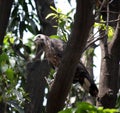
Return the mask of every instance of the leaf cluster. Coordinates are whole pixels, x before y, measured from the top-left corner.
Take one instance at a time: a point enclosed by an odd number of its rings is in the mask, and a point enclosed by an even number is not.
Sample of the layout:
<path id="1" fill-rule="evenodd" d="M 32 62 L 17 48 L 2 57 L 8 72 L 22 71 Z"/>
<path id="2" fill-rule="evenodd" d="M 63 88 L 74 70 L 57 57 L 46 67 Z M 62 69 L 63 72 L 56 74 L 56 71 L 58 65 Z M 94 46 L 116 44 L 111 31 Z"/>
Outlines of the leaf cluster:
<path id="1" fill-rule="evenodd" d="M 107 31 L 108 41 L 111 41 L 114 34 L 114 29 L 110 26 L 107 27 L 104 23 L 94 23 L 94 28 L 103 29 L 101 30 L 106 30 Z"/>
<path id="2" fill-rule="evenodd" d="M 74 8 L 71 10 L 66 14 L 64 14 L 60 8 L 55 9 L 54 7 L 50 6 L 50 8 L 56 13 L 51 13 L 46 16 L 46 20 L 47 19 L 51 17 L 52 17 L 52 19 L 56 18 L 58 25 L 59 26 L 53 26 L 58 28 L 58 36 L 65 41 L 67 41 L 70 34 L 71 29 L 73 21 L 73 18 L 71 16 L 73 13 L 75 9 Z"/>
<path id="3" fill-rule="evenodd" d="M 119 111 L 116 109 L 106 109 L 108 108 L 104 109 L 105 108 L 101 107 L 98 108 L 88 103 L 84 102 L 79 102 L 79 104 L 78 102 L 74 108 L 69 108 L 59 112 L 60 113 L 116 113 L 120 112 L 120 111 Z"/>
<path id="4" fill-rule="evenodd" d="M 34 5 L 33 1 L 29 0 L 18 0 L 14 1 L 14 2 L 11 13 L 10 20 L 8 28 L 8 32 L 12 32 L 13 33 L 17 36 L 21 38 L 23 37 L 23 33 L 25 32 L 29 32 L 27 31 L 31 32 L 31 33 L 36 35 L 38 33 L 38 29 L 39 29 L 37 24 L 40 23 L 36 13 L 35 5 Z"/>
<path id="5" fill-rule="evenodd" d="M 25 63 L 21 57 L 16 54 L 11 45 L 12 44 L 16 43 L 15 42 L 13 35 L 10 33 L 8 33 L 5 37 L 3 43 L 4 41 L 4 46 L 2 46 L 2 51 L 3 51 L 1 55 L 0 56 L 0 102 L 2 102 L 6 104 L 11 110 L 12 111 L 20 111 L 18 112 L 22 113 L 23 106 L 25 99 L 27 96 L 27 95 L 24 90 L 25 78 Z"/>

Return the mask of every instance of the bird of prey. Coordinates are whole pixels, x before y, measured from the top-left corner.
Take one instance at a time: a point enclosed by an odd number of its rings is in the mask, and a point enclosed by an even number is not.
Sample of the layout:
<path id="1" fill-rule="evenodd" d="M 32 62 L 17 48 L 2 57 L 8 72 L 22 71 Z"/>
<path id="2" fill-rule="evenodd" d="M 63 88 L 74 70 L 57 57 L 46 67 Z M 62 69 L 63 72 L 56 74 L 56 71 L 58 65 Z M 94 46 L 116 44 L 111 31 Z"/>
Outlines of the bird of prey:
<path id="1" fill-rule="evenodd" d="M 54 39 L 48 37 L 48 36 L 41 34 L 39 34 L 35 36 L 35 43 L 37 47 L 37 51 L 36 58 L 40 57 L 41 54 L 44 50 L 45 54 L 45 57 L 48 61 L 49 62 L 55 67 L 53 68 L 58 68 L 61 62 L 62 58 L 63 52 L 66 46 L 66 43 L 63 41 L 59 39 Z M 73 81 L 73 83 L 75 83 L 79 82 L 81 85 L 85 90 L 85 91 L 89 92 L 92 96 L 97 97 L 98 91 L 98 89 L 95 83 L 94 82 L 94 81 L 89 74 L 85 67 L 82 63 L 80 60 L 76 67 L 75 73 Z"/>

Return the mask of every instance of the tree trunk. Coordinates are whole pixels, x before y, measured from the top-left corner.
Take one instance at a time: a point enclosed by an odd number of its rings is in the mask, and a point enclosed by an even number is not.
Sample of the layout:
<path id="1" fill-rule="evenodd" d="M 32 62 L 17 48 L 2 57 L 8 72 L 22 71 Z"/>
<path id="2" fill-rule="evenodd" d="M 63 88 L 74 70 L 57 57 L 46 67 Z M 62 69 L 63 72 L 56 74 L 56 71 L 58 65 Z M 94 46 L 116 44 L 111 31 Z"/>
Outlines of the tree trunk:
<path id="1" fill-rule="evenodd" d="M 89 31 L 94 22 L 92 13 L 93 9 L 93 0 L 77 0 L 77 7 L 76 11 L 75 20 L 72 30 L 71 37 L 70 37 L 63 55 L 63 58 L 57 73 L 56 76 L 56 77 L 50 92 L 49 93 L 48 98 L 47 109 L 47 113 L 58 113 L 58 111 L 62 110 L 64 106 L 64 103 L 68 94 L 69 90 L 70 90 L 74 75 L 74 72 L 77 64 L 81 56 L 86 43 L 88 37 Z M 73 53 L 74 51 L 74 55 Z"/>
<path id="2" fill-rule="evenodd" d="M 1 45 L 2 47 L 4 37 L 6 33 L 6 29 L 9 21 L 10 13 L 12 6 L 13 0 L 8 1 L 10 0 L 0 0 L 0 47 Z M 0 55 L 2 51 L 1 52 L 1 46 L 0 48 Z"/>
<path id="3" fill-rule="evenodd" d="M 119 63 L 119 72 L 118 77 L 119 75 L 118 81 L 120 81 L 120 60 Z M 118 89 L 120 89 L 120 82 L 118 82 Z"/>
<path id="4" fill-rule="evenodd" d="M 120 53 L 120 42 L 119 44 L 120 40 L 120 23 L 118 20 L 117 25 L 113 39 L 110 43 L 109 45 L 106 45 L 102 39 L 101 43 L 101 47 L 102 55 L 101 66 L 100 81 L 99 90 L 98 101 L 97 105 L 100 106 L 102 106 L 106 108 L 111 108 L 115 107 L 117 97 L 118 87 L 119 89 L 118 84 L 118 77 L 119 69 Z"/>
<path id="5" fill-rule="evenodd" d="M 26 101 L 25 109 L 25 113 L 40 113 L 44 112 L 43 102 L 44 98 L 43 98 L 45 94 L 45 88 L 47 85 L 45 79 L 45 77 L 47 77 L 49 73 L 50 69 L 49 64 L 48 65 L 47 61 L 43 61 L 37 60 L 38 61 L 28 63 L 27 66 L 27 79 L 26 90 L 29 95 L 30 100 Z"/>
<path id="6" fill-rule="evenodd" d="M 114 35 L 113 39 L 112 40 L 108 45 L 106 40 L 106 45 L 103 41 L 102 39 L 101 44 L 102 58 L 101 65 L 100 82 L 99 88 L 98 101 L 97 105 L 99 106 L 108 107 L 106 108 L 111 108 L 115 107 L 117 95 L 118 89 L 119 88 L 118 84 L 119 80 L 118 82 L 119 75 L 118 77 L 119 70 L 120 52 L 120 22 L 119 21 L 117 22 L 113 22 L 108 24 L 112 26 L 112 27 L 116 29 Z M 112 20 L 116 20 L 119 14 L 119 18 L 117 19 L 120 19 L 120 0 L 114 0 L 109 5 L 108 4 L 106 9 L 106 6 L 104 10 L 108 9 L 106 14 L 106 12 L 103 13 L 103 19 L 106 21 Z M 116 13 L 109 13 L 110 11 Z M 117 28 L 116 26 L 117 24 Z"/>

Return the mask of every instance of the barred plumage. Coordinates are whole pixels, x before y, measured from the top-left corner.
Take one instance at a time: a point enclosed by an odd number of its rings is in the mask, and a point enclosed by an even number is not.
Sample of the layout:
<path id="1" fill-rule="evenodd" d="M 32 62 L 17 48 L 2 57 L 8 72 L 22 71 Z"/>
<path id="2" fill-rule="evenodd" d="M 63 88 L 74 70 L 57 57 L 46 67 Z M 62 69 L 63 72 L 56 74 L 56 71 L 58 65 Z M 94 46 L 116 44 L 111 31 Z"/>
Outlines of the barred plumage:
<path id="1" fill-rule="evenodd" d="M 38 34 L 35 38 L 36 39 L 35 42 L 37 46 L 42 50 L 40 51 L 44 51 L 45 52 L 45 56 L 48 61 L 55 67 L 53 68 L 58 68 L 61 62 L 63 52 L 66 46 L 66 43 L 63 41 L 59 39 L 52 39 L 47 36 L 42 34 Z M 83 65 L 81 61 L 80 61 L 76 67 L 76 70 L 75 75 L 73 81 L 73 83 L 79 82 L 84 89 L 91 94 L 91 95 L 96 97 L 98 93 L 98 89 L 93 80 L 90 76 L 84 65 Z M 38 52 L 37 56 L 36 54 L 37 57 L 41 55 L 39 54 L 42 52 Z"/>

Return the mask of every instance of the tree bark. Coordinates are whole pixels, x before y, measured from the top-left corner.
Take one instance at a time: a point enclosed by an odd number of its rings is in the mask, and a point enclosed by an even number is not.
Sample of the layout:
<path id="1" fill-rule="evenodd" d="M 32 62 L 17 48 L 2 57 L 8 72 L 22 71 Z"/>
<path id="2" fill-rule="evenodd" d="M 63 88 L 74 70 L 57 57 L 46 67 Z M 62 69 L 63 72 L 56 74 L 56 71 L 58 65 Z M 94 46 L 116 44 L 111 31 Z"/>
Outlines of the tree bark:
<path id="1" fill-rule="evenodd" d="M 47 85 L 45 79 L 45 77 L 47 77 L 49 73 L 50 69 L 49 65 L 47 61 L 43 61 L 37 60 L 38 61 L 30 62 L 27 64 L 27 79 L 26 90 L 29 95 L 30 100 L 26 101 L 25 106 L 25 113 L 40 113 L 44 112 L 44 108 L 43 103 L 44 98 L 43 98 L 45 95 L 45 88 Z"/>
<path id="2" fill-rule="evenodd" d="M 119 69 L 120 53 L 120 43 L 119 45 L 120 39 L 120 23 L 118 20 L 117 25 L 114 35 L 113 39 L 110 43 L 109 45 L 105 45 L 102 39 L 101 43 L 101 47 L 102 55 L 101 65 L 100 82 L 99 88 L 98 101 L 97 105 L 100 106 L 102 106 L 106 108 L 111 108 L 115 107 L 117 97 L 117 93 L 119 88 L 118 84 L 118 80 L 119 76 L 118 77 Z M 106 53 L 106 46 L 108 46 L 107 50 L 108 50 Z M 119 17 L 120 19 L 120 16 Z"/>
<path id="3" fill-rule="evenodd" d="M 54 83 L 48 96 L 47 109 L 47 113 L 58 113 L 58 111 L 62 110 L 64 106 L 64 103 L 65 101 L 71 86 L 73 80 L 75 68 L 81 56 L 86 43 L 88 37 L 89 31 L 94 22 L 93 17 L 92 10 L 93 12 L 93 0 L 77 0 L 77 5 L 75 17 L 75 21 L 73 27 L 71 35 L 67 44 L 66 50 L 64 52 L 63 58 L 57 73 L 56 76 Z M 74 55 L 73 53 L 74 51 Z"/>
<path id="4" fill-rule="evenodd" d="M 120 39 L 120 22 L 118 21 L 116 25 L 116 22 L 109 23 L 112 27 L 116 29 L 114 35 L 113 39 L 112 40 L 109 44 L 104 45 L 104 42 L 101 43 L 102 58 L 101 65 L 100 82 L 99 89 L 98 100 L 97 104 L 98 106 L 102 106 L 106 108 L 111 108 L 115 107 L 117 97 L 118 87 L 119 89 L 118 83 L 119 77 L 118 72 L 119 74 L 119 70 L 120 52 L 120 43 L 119 45 Z M 118 20 L 120 17 L 120 0 L 113 0 L 109 5 L 109 11 L 108 13 L 108 9 L 106 14 L 106 12 L 104 12 L 103 17 L 103 19 L 108 20 L 116 20 L 119 14 L 119 16 Z M 116 13 L 110 13 L 110 11 L 114 12 Z M 106 10 L 107 9 L 106 6 L 104 10 Z M 106 50 L 106 46 L 107 48 L 107 53 Z"/>
<path id="5" fill-rule="evenodd" d="M 118 81 L 120 81 L 120 60 L 119 63 L 119 72 L 118 77 L 119 75 Z M 120 90 L 120 82 L 118 82 L 118 87 Z"/>
<path id="6" fill-rule="evenodd" d="M 6 33 L 6 29 L 8 25 L 10 14 L 10 13 L 12 6 L 13 0 L 8 1 L 10 0 L 0 0 L 0 47 L 1 45 L 2 47 L 4 37 Z M 2 51 L 1 48 L 1 46 L 0 48 L 0 55 Z"/>

